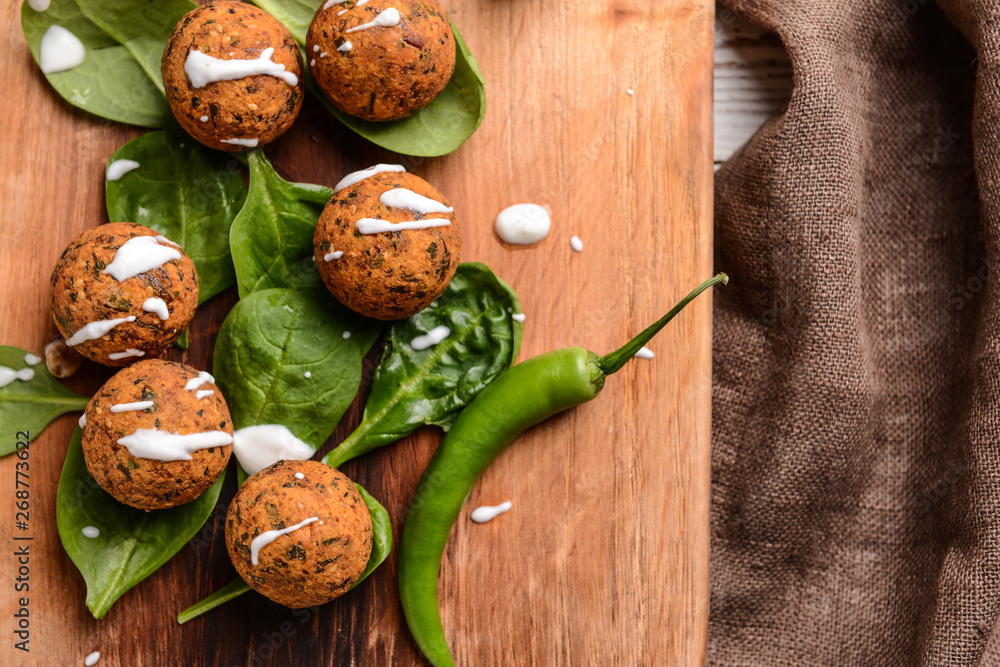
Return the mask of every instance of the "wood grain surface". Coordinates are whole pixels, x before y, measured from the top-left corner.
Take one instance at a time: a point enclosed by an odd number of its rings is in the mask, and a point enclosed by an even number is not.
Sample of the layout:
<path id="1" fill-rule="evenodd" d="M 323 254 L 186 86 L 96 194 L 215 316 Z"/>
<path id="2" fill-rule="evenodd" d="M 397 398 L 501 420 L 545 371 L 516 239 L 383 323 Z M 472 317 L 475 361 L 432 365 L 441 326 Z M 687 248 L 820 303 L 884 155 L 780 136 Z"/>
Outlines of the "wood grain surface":
<path id="1" fill-rule="evenodd" d="M 287 179 L 333 185 L 345 172 L 377 162 L 401 161 L 449 196 L 465 228 L 465 260 L 484 261 L 518 290 L 527 317 L 521 359 L 565 345 L 583 345 L 603 355 L 643 328 L 711 272 L 711 87 L 713 4 L 708 0 L 582 0 L 572 3 L 531 0 L 469 0 L 445 4 L 477 56 L 488 85 L 488 114 L 478 133 L 454 155 L 421 161 L 390 154 L 350 134 L 312 101 L 291 132 L 266 151 Z M 461 665 L 696 665 L 704 662 L 707 626 L 711 296 L 698 300 L 650 344 L 657 358 L 636 361 L 610 380 L 600 398 L 530 430 L 499 458 L 470 496 L 446 551 L 441 577 L 443 620 L 456 660 Z M 4 589 L 0 597 L 0 664 L 74 665 L 96 649 L 103 665 L 412 665 L 422 661 L 404 625 L 396 591 L 395 555 L 360 588 L 315 611 L 288 611 L 253 593 L 180 627 L 174 614 L 233 579 L 222 538 L 222 515 L 234 491 L 231 475 L 218 509 L 199 536 L 155 574 L 121 598 L 103 620 L 94 620 L 84 604 L 86 585 L 62 549 L 55 526 L 55 490 L 75 415 L 54 423 L 31 447 L 31 653 L 14 652 L 13 456 L 0 461 L 0 531 Z M 48 278 L 59 253 L 77 232 L 104 222 L 103 171 L 110 153 L 142 130 L 102 121 L 75 110 L 53 93 L 33 62 L 20 31 L 18 5 L 6 0 L 2 13 L 7 45 L 0 52 L 6 103 L 0 122 L 3 215 L 0 219 L 0 341 L 36 352 L 57 335 L 48 310 Z M 386 505 L 398 531 L 417 480 L 441 435 L 429 428 L 343 468 Z M 554 226 L 548 238 L 533 248 L 506 247 L 493 233 L 493 217 L 502 207 L 521 201 L 550 206 Z M 205 304 L 196 317 L 189 351 L 170 350 L 169 358 L 210 369 L 213 336 L 236 298 L 232 290 Z M 514 509 L 491 523 L 476 526 L 467 517 L 472 508 L 510 499 Z M 68 384 L 80 392 L 94 391 L 110 372 L 87 364 Z M 342 439 L 359 420 L 361 403 L 356 401 L 333 436 Z M 571 251 L 570 236 L 582 238 L 583 252 Z"/>

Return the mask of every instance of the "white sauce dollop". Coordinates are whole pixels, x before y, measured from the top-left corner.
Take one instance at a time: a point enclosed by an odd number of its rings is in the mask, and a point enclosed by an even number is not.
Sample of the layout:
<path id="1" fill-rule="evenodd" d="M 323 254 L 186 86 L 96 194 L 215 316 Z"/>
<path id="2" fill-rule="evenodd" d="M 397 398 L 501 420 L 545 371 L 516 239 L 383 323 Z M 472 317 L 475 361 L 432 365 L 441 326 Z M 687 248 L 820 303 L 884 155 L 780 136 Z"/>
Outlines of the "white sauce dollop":
<path id="1" fill-rule="evenodd" d="M 200 116 L 199 120 L 204 123 L 208 121 L 209 120 L 209 116 L 207 115 L 203 115 L 201 116 Z"/>
<path id="2" fill-rule="evenodd" d="M 279 537 L 285 535 L 320 519 L 315 516 L 306 519 L 295 525 L 279 530 L 270 530 L 260 534 L 251 541 L 251 561 L 253 565 L 257 565 L 260 550 L 271 543 Z"/>
<path id="3" fill-rule="evenodd" d="M 182 255 L 180 251 L 173 247 L 161 245 L 155 236 L 136 236 L 128 240 L 116 251 L 112 261 L 102 272 L 111 275 L 116 281 L 120 282 L 158 268 L 169 261 L 181 259 Z"/>
<path id="4" fill-rule="evenodd" d="M 36 365 L 41 362 L 41 358 L 29 352 L 25 354 L 24 359 L 25 363 L 30 366 Z"/>
<path id="5" fill-rule="evenodd" d="M 339 52 L 347 52 L 352 50 L 353 46 L 352 42 L 348 40 L 335 49 Z"/>
<path id="6" fill-rule="evenodd" d="M 0 388 L 4 387 L 10 384 L 15 380 L 28 381 L 32 380 L 35 374 L 34 370 L 30 368 L 24 368 L 16 371 L 10 368 L 4 366 L 0 366 Z"/>
<path id="7" fill-rule="evenodd" d="M 288 428 L 282 425 L 269 424 L 247 427 L 237 430 L 234 435 L 233 453 L 245 471 L 252 475 L 280 460 L 309 460 L 316 452 L 311 446 L 297 438 Z"/>
<path id="8" fill-rule="evenodd" d="M 106 172 L 106 180 L 114 182 L 120 180 L 126 174 L 140 167 L 140 163 L 136 161 L 128 159 L 119 159 L 111 162 L 108 166 Z"/>
<path id="9" fill-rule="evenodd" d="M 141 357 L 145 355 L 145 351 L 129 348 L 122 352 L 109 353 L 109 359 L 114 360 L 119 360 L 130 357 Z"/>
<path id="10" fill-rule="evenodd" d="M 502 210 L 495 219 L 495 230 L 498 236 L 507 243 L 519 245 L 529 245 L 539 242 L 547 236 L 551 227 L 551 219 L 547 210 L 538 204 L 524 203 L 510 206 Z"/>
<path id="11" fill-rule="evenodd" d="M 118 413 L 130 411 L 139 411 L 147 409 L 155 405 L 154 401 L 150 400 L 142 401 L 129 403 L 115 404 L 110 407 L 110 412 L 114 413 Z"/>
<path id="12" fill-rule="evenodd" d="M 653 351 L 643 345 L 635 354 L 634 357 L 644 359 L 653 359 L 655 355 Z"/>
<path id="13" fill-rule="evenodd" d="M 88 538 L 93 539 L 97 538 L 100 534 L 100 530 L 94 526 L 87 525 L 81 531 L 84 536 Z"/>
<path id="14" fill-rule="evenodd" d="M 515 313 L 511 316 L 514 321 L 515 321 L 523 323 L 524 322 L 526 318 L 525 314 L 521 313 Z"/>
<path id="15" fill-rule="evenodd" d="M 28 4 L 34 11 L 39 12 L 45 12 L 49 8 L 50 4 L 50 0 L 28 0 Z"/>
<path id="16" fill-rule="evenodd" d="M 86 421 L 86 415 L 84 412 L 80 417 L 78 421 L 78 424 L 81 429 L 85 427 L 87 422 Z"/>
<path id="17" fill-rule="evenodd" d="M 345 251 L 334 251 L 324 255 L 324 260 L 328 262 L 333 260 L 340 259 L 343 255 Z"/>
<path id="18" fill-rule="evenodd" d="M 426 334 L 415 337 L 410 343 L 410 347 L 418 352 L 438 344 L 450 335 L 451 331 L 449 327 L 442 325 L 436 327 Z"/>
<path id="19" fill-rule="evenodd" d="M 304 373 L 304 377 L 305 379 L 309 379 L 312 377 L 312 373 L 309 371 L 305 371 Z"/>
<path id="20" fill-rule="evenodd" d="M 335 192 L 356 184 L 378 173 L 385 172 L 405 172 L 406 170 L 404 166 L 398 164 L 394 165 L 380 163 L 366 169 L 353 172 L 344 177 L 334 188 Z"/>
<path id="21" fill-rule="evenodd" d="M 41 71 L 46 74 L 64 71 L 77 67 L 84 61 L 86 53 L 83 43 L 70 31 L 58 25 L 52 25 L 45 32 L 40 43 L 39 63 Z"/>
<path id="22" fill-rule="evenodd" d="M 392 27 L 398 25 L 401 18 L 397 9 L 390 7 L 380 12 L 371 22 L 365 23 L 344 31 L 345 34 L 368 29 L 374 27 Z"/>
<path id="23" fill-rule="evenodd" d="M 142 306 L 143 311 L 153 313 L 157 315 L 161 321 L 165 321 L 169 319 L 169 311 L 165 301 L 160 298 L 152 297 L 145 300 Z"/>
<path id="24" fill-rule="evenodd" d="M 454 208 L 432 199 L 418 194 L 405 188 L 394 188 L 381 194 L 378 201 L 386 206 L 396 208 L 405 208 L 421 214 L 442 213 L 454 212 Z"/>
<path id="25" fill-rule="evenodd" d="M 133 433 L 118 439 L 117 443 L 125 446 L 133 457 L 164 461 L 191 460 L 193 451 L 232 444 L 234 440 L 233 436 L 223 431 L 212 431 L 182 435 L 157 429 L 144 429 L 140 428 Z"/>
<path id="26" fill-rule="evenodd" d="M 571 237 L 570 242 L 571 248 L 576 252 L 582 252 L 583 248 L 583 243 L 579 237 L 575 235 Z"/>
<path id="27" fill-rule="evenodd" d="M 347 339 L 351 338 L 351 332 L 347 330 L 345 330 L 342 335 L 342 338 L 346 340 Z"/>
<path id="28" fill-rule="evenodd" d="M 219 140 L 223 143 L 226 143 L 236 145 L 252 148 L 257 146 L 259 142 L 258 138 L 234 138 L 230 139 L 225 139 Z"/>
<path id="29" fill-rule="evenodd" d="M 213 390 L 197 390 L 196 395 L 196 399 L 202 399 L 209 396 L 214 394 L 216 392 Z"/>
<path id="30" fill-rule="evenodd" d="M 295 478 L 300 480 L 304 479 L 304 474 L 300 472 L 296 472 L 294 475 Z"/>
<path id="31" fill-rule="evenodd" d="M 214 82 L 234 80 L 256 75 L 270 75 L 281 79 L 293 87 L 298 85 L 298 77 L 293 73 L 287 72 L 284 64 L 274 62 L 271 58 L 274 52 L 274 47 L 268 47 L 262 51 L 258 57 L 253 59 L 238 59 L 222 60 L 208 55 L 196 49 L 190 50 L 185 61 L 184 69 L 193 88 L 200 88 Z"/>
<path id="32" fill-rule="evenodd" d="M 451 224 L 449 220 L 441 218 L 429 218 L 418 220 L 395 223 L 384 220 L 373 218 L 362 218 L 356 222 L 356 227 L 358 231 L 364 234 L 371 234 L 394 231 L 417 230 L 447 226 Z"/>
<path id="33" fill-rule="evenodd" d="M 98 661 L 100 657 L 100 652 L 94 651 L 86 656 L 84 663 L 85 667 L 93 667 Z"/>
<path id="34" fill-rule="evenodd" d="M 337 4 L 343 0 L 328 0 L 324 3 L 323 8 L 324 11 L 329 9 Z M 318 46 L 314 48 L 318 51 Z"/>
<path id="35" fill-rule="evenodd" d="M 483 506 L 479 507 L 472 512 L 470 516 L 471 520 L 477 523 L 484 523 L 493 519 L 497 516 L 510 510 L 513 505 L 509 500 L 496 506 Z"/>
<path id="36" fill-rule="evenodd" d="M 190 391 L 200 388 L 203 384 L 210 383 L 215 384 L 214 377 L 209 373 L 201 370 L 197 376 L 188 380 L 185 385 L 184 389 Z"/>
<path id="37" fill-rule="evenodd" d="M 110 332 L 114 327 L 127 322 L 135 322 L 136 316 L 128 316 L 128 317 L 97 321 L 89 323 L 73 334 L 66 342 L 69 347 L 75 346 L 87 341 L 100 338 Z"/>

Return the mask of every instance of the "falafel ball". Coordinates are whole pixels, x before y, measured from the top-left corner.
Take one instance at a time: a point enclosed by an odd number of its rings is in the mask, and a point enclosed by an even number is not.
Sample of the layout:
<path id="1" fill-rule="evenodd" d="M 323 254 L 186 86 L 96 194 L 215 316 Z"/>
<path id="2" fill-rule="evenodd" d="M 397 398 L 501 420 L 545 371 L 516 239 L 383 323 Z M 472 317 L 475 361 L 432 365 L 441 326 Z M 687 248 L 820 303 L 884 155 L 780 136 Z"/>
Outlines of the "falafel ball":
<path id="1" fill-rule="evenodd" d="M 389 121 L 406 117 L 426 106 L 447 86 L 455 67 L 456 47 L 450 21 L 437 0 L 373 0 L 363 3 L 346 0 L 339 3 L 325 2 L 317 12 L 308 30 L 306 55 L 310 60 L 310 71 L 325 95 L 335 107 L 348 114 L 370 121 Z"/>
<path id="2" fill-rule="evenodd" d="M 301 108 L 304 94 L 303 69 L 299 46 L 286 28 L 277 20 L 262 10 L 240 2 L 217 0 L 194 9 L 185 15 L 170 36 L 161 61 L 162 76 L 171 110 L 182 127 L 198 141 L 214 149 L 236 151 L 272 142 L 290 128 Z"/>
<path id="3" fill-rule="evenodd" d="M 336 191 L 323 210 L 314 233 L 315 260 L 320 274 L 329 291 L 343 304 L 362 315 L 382 320 L 393 320 L 407 317 L 426 307 L 443 293 L 458 267 L 462 240 L 461 231 L 452 209 L 443 195 L 423 179 L 409 173 L 382 171 Z M 357 225 L 363 219 L 376 220 L 378 224 L 411 222 L 418 226 L 424 223 L 443 225 L 367 233 Z M 401 204 L 409 204 L 430 212 L 422 213 Z"/>
<path id="4" fill-rule="evenodd" d="M 251 476 L 238 491 L 229 508 L 226 520 L 226 544 L 231 559 L 238 573 L 252 588 L 275 602 L 290 608 L 303 608 L 325 603 L 345 593 L 358 579 L 367 565 L 372 549 L 372 520 L 368 508 L 352 482 L 339 471 L 318 461 L 280 461 Z"/>
<path id="5" fill-rule="evenodd" d="M 69 345 L 82 355 L 98 363 L 109 366 L 126 366 L 140 358 L 157 356 L 177 339 L 191 321 L 198 303 L 198 279 L 193 262 L 179 246 L 148 227 L 129 222 L 116 222 L 84 231 L 71 241 L 54 268 L 50 282 L 50 304 L 56 326 Z"/>
<path id="6" fill-rule="evenodd" d="M 145 510 L 169 508 L 189 502 L 209 489 L 225 468 L 230 458 L 233 427 L 226 402 L 209 375 L 180 363 L 152 359 L 139 362 L 113 375 L 89 402 L 83 417 L 82 444 L 88 470 L 102 488 L 122 503 Z M 161 460 L 150 455 L 167 458 L 188 456 L 188 459 Z M 199 437 L 183 439 L 179 436 L 195 435 Z M 211 441 L 230 444 L 209 445 Z"/>

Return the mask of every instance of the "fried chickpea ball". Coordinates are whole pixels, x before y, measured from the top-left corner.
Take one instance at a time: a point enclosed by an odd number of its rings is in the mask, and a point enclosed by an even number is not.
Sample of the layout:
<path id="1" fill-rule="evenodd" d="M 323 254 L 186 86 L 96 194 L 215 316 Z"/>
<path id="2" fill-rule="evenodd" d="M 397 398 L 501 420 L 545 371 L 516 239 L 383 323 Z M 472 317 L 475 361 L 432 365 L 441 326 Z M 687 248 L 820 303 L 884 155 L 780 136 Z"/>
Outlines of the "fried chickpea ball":
<path id="1" fill-rule="evenodd" d="M 426 106 L 445 88 L 454 71 L 456 54 L 455 40 L 449 19 L 436 0 L 372 0 L 362 3 L 347 0 L 339 3 L 325 2 L 314 16 L 307 35 L 307 56 L 310 60 L 310 71 L 326 96 L 335 107 L 348 114 L 370 121 L 389 121 L 406 117 Z"/>
<path id="2" fill-rule="evenodd" d="M 226 521 L 226 544 L 231 559 L 238 573 L 252 588 L 275 602 L 290 608 L 304 608 L 325 603 L 345 593 L 358 579 L 367 565 L 372 549 L 372 522 L 369 510 L 353 483 L 342 473 L 320 462 L 308 461 L 280 461 L 251 476 L 238 491 L 229 508 Z"/>
<path id="3" fill-rule="evenodd" d="M 194 9 L 183 17 L 170 37 L 162 58 L 161 70 L 167 96 L 172 112 L 182 127 L 198 141 L 214 149 L 235 151 L 272 142 L 290 128 L 301 108 L 304 93 L 303 68 L 298 44 L 282 24 L 261 9 L 229 0 L 217 0 Z"/>
<path id="4" fill-rule="evenodd" d="M 113 375 L 89 402 L 83 417 L 82 444 L 88 470 L 102 488 L 122 503 L 145 510 L 163 509 L 190 502 L 209 489 L 225 468 L 230 457 L 233 428 L 227 404 L 210 376 L 180 363 L 152 359 L 138 362 Z M 190 457 L 176 460 L 161 460 L 147 456 L 155 451 L 158 455 Z M 209 433 L 184 443 L 176 437 Z M 192 450 L 195 446 L 207 444 L 208 440 L 225 444 Z"/>
<path id="5" fill-rule="evenodd" d="M 125 366 L 143 357 L 155 357 L 173 343 L 190 323 L 198 303 L 198 281 L 194 264 L 179 246 L 147 227 L 127 222 L 116 222 L 86 230 L 73 239 L 56 264 L 50 279 L 50 304 L 55 323 L 68 345 L 85 357 L 106 366 Z"/>
<path id="6" fill-rule="evenodd" d="M 443 293 L 457 269 L 462 242 L 460 227 L 445 197 L 423 179 L 405 172 L 380 172 L 337 191 L 325 206 L 317 225 L 314 237 L 315 258 L 319 272 L 329 291 L 343 304 L 362 315 L 382 320 L 393 320 L 407 317 L 423 309 Z M 448 225 L 365 233 L 358 227 L 362 219 L 393 223 L 432 221 L 446 221 Z M 419 203 L 437 204 L 441 211 L 421 213 L 399 204 L 413 200 L 415 194 Z"/>

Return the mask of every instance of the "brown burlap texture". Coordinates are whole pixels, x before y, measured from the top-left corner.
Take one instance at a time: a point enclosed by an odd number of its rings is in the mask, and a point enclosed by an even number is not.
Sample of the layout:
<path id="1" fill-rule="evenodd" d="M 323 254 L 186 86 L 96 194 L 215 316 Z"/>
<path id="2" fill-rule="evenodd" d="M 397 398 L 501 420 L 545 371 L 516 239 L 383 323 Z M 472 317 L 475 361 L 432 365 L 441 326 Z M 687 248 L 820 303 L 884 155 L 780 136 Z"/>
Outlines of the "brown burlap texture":
<path id="1" fill-rule="evenodd" d="M 1000 164 L 1000 0 L 941 0 L 960 32 L 933 0 L 725 0 L 735 14 L 778 33 L 789 52 L 796 78 L 787 112 L 771 121 L 718 172 L 716 180 L 716 265 L 731 274 L 730 286 L 715 290 L 712 551 L 709 663 L 717 665 L 1000 665 L 1000 293 L 997 282 Z"/>

